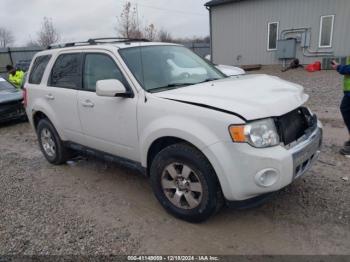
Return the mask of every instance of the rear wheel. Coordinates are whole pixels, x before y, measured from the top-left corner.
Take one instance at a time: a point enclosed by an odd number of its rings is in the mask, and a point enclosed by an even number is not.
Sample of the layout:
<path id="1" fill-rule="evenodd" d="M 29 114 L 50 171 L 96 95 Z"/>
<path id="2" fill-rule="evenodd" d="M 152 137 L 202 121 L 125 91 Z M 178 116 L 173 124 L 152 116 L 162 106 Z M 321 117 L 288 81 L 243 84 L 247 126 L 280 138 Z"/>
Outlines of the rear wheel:
<path id="1" fill-rule="evenodd" d="M 223 199 L 219 184 L 215 173 L 209 162 L 202 153 L 195 148 L 185 143 L 180 143 L 168 147 L 162 150 L 155 158 L 151 166 L 151 179 L 153 190 L 157 198 L 162 205 L 168 212 L 181 219 L 191 222 L 201 222 L 207 219 L 219 209 L 223 203 Z"/>
<path id="2" fill-rule="evenodd" d="M 65 147 L 56 130 L 52 124 L 48 119 L 43 119 L 38 123 L 37 130 L 37 134 L 39 142 L 40 148 L 46 159 L 52 164 L 59 165 L 64 163 L 70 158 L 71 154 L 69 149 Z"/>

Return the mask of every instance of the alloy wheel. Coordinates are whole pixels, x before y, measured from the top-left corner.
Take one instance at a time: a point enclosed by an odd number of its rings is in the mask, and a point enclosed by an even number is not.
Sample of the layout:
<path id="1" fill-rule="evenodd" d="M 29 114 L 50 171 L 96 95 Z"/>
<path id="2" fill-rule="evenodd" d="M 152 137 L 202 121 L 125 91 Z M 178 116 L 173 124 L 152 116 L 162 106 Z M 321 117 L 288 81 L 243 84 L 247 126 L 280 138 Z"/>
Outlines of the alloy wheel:
<path id="1" fill-rule="evenodd" d="M 45 152 L 49 157 L 54 158 L 56 155 L 56 145 L 53 139 L 53 136 L 50 130 L 46 128 L 43 128 L 41 132 L 41 140 L 42 146 Z"/>

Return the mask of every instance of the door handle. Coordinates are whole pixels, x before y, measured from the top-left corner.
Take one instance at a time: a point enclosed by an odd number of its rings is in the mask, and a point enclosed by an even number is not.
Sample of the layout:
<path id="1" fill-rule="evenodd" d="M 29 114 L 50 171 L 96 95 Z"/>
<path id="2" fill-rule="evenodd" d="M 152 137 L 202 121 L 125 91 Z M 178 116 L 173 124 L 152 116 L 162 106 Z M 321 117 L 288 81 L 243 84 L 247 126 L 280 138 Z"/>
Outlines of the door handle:
<path id="1" fill-rule="evenodd" d="M 94 107 L 94 103 L 89 100 L 84 100 L 86 101 L 82 102 L 82 105 L 83 107 L 92 108 Z"/>
<path id="2" fill-rule="evenodd" d="M 55 99 L 53 95 L 52 94 L 48 94 L 44 97 L 48 100 L 54 100 Z"/>

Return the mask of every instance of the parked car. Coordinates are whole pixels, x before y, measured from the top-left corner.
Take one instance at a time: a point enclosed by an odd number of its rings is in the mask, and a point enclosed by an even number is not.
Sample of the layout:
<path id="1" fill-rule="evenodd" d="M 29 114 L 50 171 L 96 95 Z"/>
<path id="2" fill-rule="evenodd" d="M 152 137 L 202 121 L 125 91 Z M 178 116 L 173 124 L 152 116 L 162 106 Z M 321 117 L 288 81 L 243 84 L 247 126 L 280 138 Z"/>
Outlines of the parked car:
<path id="1" fill-rule="evenodd" d="M 31 61 L 32 60 L 20 60 L 15 64 L 15 68 L 20 70 L 24 72 L 27 72 L 29 68 Z"/>
<path id="2" fill-rule="evenodd" d="M 221 65 L 213 64 L 215 67 L 227 76 L 234 76 L 246 74 L 245 70 L 239 67 L 232 66 L 228 65 Z M 211 63 L 211 57 L 212 56 L 208 55 L 204 57 L 207 60 Z"/>
<path id="3" fill-rule="evenodd" d="M 217 70 L 218 69 L 227 76 L 234 76 L 246 74 L 245 70 L 241 68 L 233 66 L 225 65 L 216 65 Z"/>
<path id="4" fill-rule="evenodd" d="M 26 116 L 22 101 L 23 101 L 23 91 L 19 90 L 5 79 L 1 77 L 0 78 L 0 123 L 6 122 L 10 120 L 22 118 L 26 117 Z"/>
<path id="5" fill-rule="evenodd" d="M 322 127 L 316 116 L 305 105 L 308 98 L 301 86 L 272 76 L 264 75 L 243 75 L 232 78 L 226 76 L 208 62 L 181 45 L 130 40 L 95 40 L 84 43 L 68 44 L 63 48 L 51 49 L 38 53 L 31 64 L 29 77 L 25 84 L 25 99 L 26 111 L 30 122 L 37 134 L 40 147 L 47 160 L 56 165 L 65 163 L 71 156 L 72 150 L 84 151 L 111 158 L 120 159 L 140 167 L 150 178 L 155 196 L 166 210 L 178 218 L 193 222 L 203 221 L 219 210 L 224 201 L 245 201 L 282 189 L 304 174 L 318 157 L 322 139 Z"/>

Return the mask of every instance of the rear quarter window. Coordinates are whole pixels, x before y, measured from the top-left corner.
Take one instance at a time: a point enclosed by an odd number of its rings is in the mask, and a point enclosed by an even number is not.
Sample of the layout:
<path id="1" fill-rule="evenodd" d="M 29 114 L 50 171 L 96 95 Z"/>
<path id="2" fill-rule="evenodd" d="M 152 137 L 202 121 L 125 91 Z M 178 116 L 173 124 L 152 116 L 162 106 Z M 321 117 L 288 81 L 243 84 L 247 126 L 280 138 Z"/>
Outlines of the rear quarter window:
<path id="1" fill-rule="evenodd" d="M 43 56 L 38 56 L 35 60 L 33 66 L 33 67 L 30 73 L 28 82 L 31 84 L 40 84 L 42 80 L 43 75 L 49 61 L 50 61 L 51 57 L 51 55 L 45 55 Z"/>

